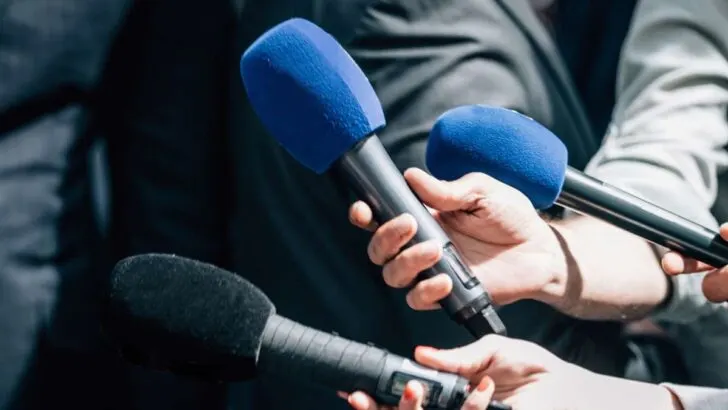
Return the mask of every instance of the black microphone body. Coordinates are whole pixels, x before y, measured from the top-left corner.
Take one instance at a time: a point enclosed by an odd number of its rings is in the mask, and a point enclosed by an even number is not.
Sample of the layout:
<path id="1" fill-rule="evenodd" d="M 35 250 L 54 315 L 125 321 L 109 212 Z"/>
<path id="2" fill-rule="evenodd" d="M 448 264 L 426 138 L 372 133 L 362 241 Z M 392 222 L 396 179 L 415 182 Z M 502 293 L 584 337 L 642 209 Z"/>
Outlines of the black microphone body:
<path id="1" fill-rule="evenodd" d="M 235 382 L 266 376 L 317 385 L 344 392 L 364 391 L 381 404 L 397 405 L 409 380 L 419 381 L 425 389 L 424 407 L 433 410 L 455 410 L 461 408 L 469 392 L 469 380 L 457 375 L 427 368 L 377 347 L 352 341 L 302 325 L 275 313 L 275 307 L 265 294 L 252 284 L 232 273 L 208 264 L 170 255 L 150 254 L 126 258 L 118 263 L 113 273 L 103 329 L 114 341 L 128 361 L 146 367 L 213 382 Z M 511 407 L 491 401 L 488 410 L 507 410 Z"/>
<path id="2" fill-rule="evenodd" d="M 693 222 L 604 182 L 586 175 L 568 166 L 561 192 L 555 203 L 561 206 L 604 221 L 656 244 L 680 252 L 685 256 L 698 260 L 716 267 L 721 267 L 728 264 L 728 244 L 713 231 L 699 224 Z"/>
<path id="3" fill-rule="evenodd" d="M 474 337 L 479 338 L 490 333 L 505 335 L 506 329 L 491 303 L 488 293 L 462 260 L 449 238 L 422 203 L 411 190 L 376 135 L 372 134 L 360 142 L 335 163 L 334 168 L 347 179 L 349 186 L 372 208 L 376 221 L 383 223 L 405 213 L 411 214 L 417 222 L 417 231 L 415 236 L 407 246 L 431 240 L 439 241 L 443 249 L 443 256 L 433 267 L 420 273 L 417 279 L 422 280 L 444 273 L 451 278 L 453 285 L 452 292 L 444 299 L 439 302 L 443 309 L 458 323 L 465 326 Z"/>
<path id="4" fill-rule="evenodd" d="M 374 346 L 355 342 L 305 326 L 275 314 L 269 320 L 263 334 L 258 363 L 258 371 L 263 376 L 286 377 L 292 375 L 335 390 L 348 392 L 363 391 L 369 394 L 380 404 L 397 406 L 408 381 L 415 380 L 421 383 L 425 392 L 423 407 L 429 409 L 460 409 L 468 395 L 469 385 L 467 380 L 459 376 L 426 368 L 407 359 L 387 352 Z M 508 409 L 508 407 L 496 402 L 489 404 L 488 410 Z"/>

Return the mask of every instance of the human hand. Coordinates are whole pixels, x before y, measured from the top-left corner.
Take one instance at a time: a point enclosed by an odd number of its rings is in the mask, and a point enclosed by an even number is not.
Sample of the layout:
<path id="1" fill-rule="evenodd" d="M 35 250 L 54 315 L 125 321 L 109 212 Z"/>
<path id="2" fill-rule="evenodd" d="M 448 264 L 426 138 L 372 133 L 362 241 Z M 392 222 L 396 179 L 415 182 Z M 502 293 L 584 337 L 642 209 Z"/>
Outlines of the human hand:
<path id="1" fill-rule="evenodd" d="M 404 175 L 409 185 L 435 217 L 478 279 L 485 284 L 494 302 L 503 305 L 522 299 L 550 300 L 563 293 L 567 267 L 563 251 L 556 233 L 540 217 L 527 198 L 520 192 L 484 174 L 473 173 L 451 182 L 441 181 L 418 169 L 408 169 Z M 375 232 L 368 246 L 369 259 L 374 263 L 383 267 L 383 278 L 388 285 L 397 288 L 409 287 L 420 272 L 433 266 L 443 256 L 440 244 L 430 241 L 402 249 L 414 237 L 418 225 L 411 215 L 403 214 L 379 226 L 375 223 L 370 207 L 360 200 L 351 206 L 349 216 L 354 225 Z M 442 274 L 418 283 L 407 295 L 408 304 L 414 309 L 425 310 L 437 308 L 437 302 L 450 293 L 452 285 L 449 276 Z"/>
<path id="2" fill-rule="evenodd" d="M 703 279 L 702 286 L 703 292 L 708 300 L 715 302 L 721 302 L 728 301 L 728 266 L 717 268 L 684 256 L 676 252 L 669 252 L 663 256 L 661 263 L 664 271 L 669 275 L 675 275 L 688 273 L 709 272 Z M 719 234 L 723 240 L 728 240 L 728 224 L 724 224 L 720 227 Z"/>
<path id="3" fill-rule="evenodd" d="M 469 379 L 474 388 L 462 408 L 469 410 L 485 410 L 490 400 L 497 400 L 511 406 L 513 410 L 565 410 L 638 409 L 673 410 L 682 408 L 667 388 L 659 386 L 613 378 L 596 374 L 563 361 L 544 349 L 532 343 L 495 335 L 489 335 L 469 345 L 451 350 L 438 350 L 421 346 L 415 352 L 415 358 L 420 364 L 439 370 L 458 374 Z M 420 410 L 424 392 L 422 386 L 415 382 L 409 382 L 398 408 L 402 410 Z M 356 410 L 385 410 L 386 406 L 378 406 L 374 400 L 363 392 L 355 392 L 351 394 L 339 393 Z"/>

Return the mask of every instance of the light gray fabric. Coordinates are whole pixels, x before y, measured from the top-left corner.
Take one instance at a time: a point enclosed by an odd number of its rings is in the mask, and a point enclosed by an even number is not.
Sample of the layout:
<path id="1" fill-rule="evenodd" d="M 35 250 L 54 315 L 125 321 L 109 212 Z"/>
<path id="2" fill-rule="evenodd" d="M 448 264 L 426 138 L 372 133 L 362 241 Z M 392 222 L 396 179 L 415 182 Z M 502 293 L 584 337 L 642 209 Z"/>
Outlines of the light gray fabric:
<path id="1" fill-rule="evenodd" d="M 701 387 L 687 386 L 668 384 L 662 384 L 666 387 L 680 400 L 684 410 L 725 410 L 728 406 L 728 389 L 722 389 Z"/>
<path id="2" fill-rule="evenodd" d="M 728 124 L 725 117 L 728 97 L 728 1 L 643 0 L 636 10 L 632 27 L 624 46 L 620 64 L 617 91 L 618 101 L 608 133 L 599 152 L 587 167 L 587 172 L 710 228 L 716 228 L 717 224 L 709 211 L 717 195 L 717 176 L 728 164 L 728 154 L 724 147 L 728 142 Z M 728 311 L 724 305 L 710 304 L 701 292 L 702 275 L 685 275 L 673 279 L 674 293 L 666 307 L 654 317 L 667 323 L 682 347 L 693 381 L 699 384 L 728 387 Z"/>

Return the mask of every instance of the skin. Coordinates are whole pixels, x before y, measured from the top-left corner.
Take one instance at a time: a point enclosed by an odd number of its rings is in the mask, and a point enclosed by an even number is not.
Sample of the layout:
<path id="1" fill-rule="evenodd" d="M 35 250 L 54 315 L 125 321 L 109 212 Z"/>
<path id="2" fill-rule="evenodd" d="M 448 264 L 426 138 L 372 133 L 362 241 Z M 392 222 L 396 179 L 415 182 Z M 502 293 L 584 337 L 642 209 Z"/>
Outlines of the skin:
<path id="1" fill-rule="evenodd" d="M 664 301 L 668 293 L 668 281 L 650 247 L 644 240 L 592 218 L 578 217 L 548 223 L 542 219 L 525 196 L 516 190 L 484 174 L 473 173 L 451 182 L 441 181 L 418 169 L 405 171 L 405 179 L 444 229 L 473 272 L 487 288 L 495 303 L 502 305 L 525 299 L 540 300 L 571 316 L 587 319 L 632 320 L 644 317 Z M 383 267 L 382 273 L 385 283 L 396 288 L 412 287 L 407 296 L 407 303 L 415 310 L 438 309 L 437 302 L 451 293 L 450 277 L 442 275 L 415 283 L 418 273 L 434 265 L 442 256 L 441 245 L 430 241 L 404 248 L 417 232 L 417 223 L 411 215 L 403 214 L 379 226 L 375 222 L 370 208 L 364 202 L 355 202 L 350 209 L 350 219 L 354 225 L 374 232 L 367 251 L 372 262 Z"/>
<path id="2" fill-rule="evenodd" d="M 642 315 L 664 299 L 667 287 L 664 274 L 673 275 L 707 271 L 702 290 L 710 301 L 728 301 L 728 267 L 717 269 L 672 252 L 663 257 L 660 265 L 644 241 L 588 218 L 579 218 L 574 222 L 549 224 L 541 219 L 525 197 L 513 189 L 483 174 L 470 174 L 454 182 L 439 181 L 421 170 L 411 169 L 405 172 L 405 179 L 441 225 L 474 272 L 488 288 L 495 303 L 504 304 L 527 298 L 541 300 L 575 316 L 628 318 Z M 683 409 L 676 397 L 665 387 L 597 375 L 564 362 L 534 344 L 492 335 L 462 348 L 441 351 L 430 348 L 417 348 L 414 358 L 422 364 L 436 369 L 457 373 L 472 380 L 473 391 L 464 409 L 485 409 L 490 399 L 497 399 L 513 406 L 514 410 L 525 409 L 560 410 L 628 408 Z M 417 223 L 410 215 L 404 214 L 380 226 L 375 222 L 370 208 L 364 202 L 355 202 L 349 211 L 352 224 L 374 233 L 367 250 L 370 260 L 383 267 L 383 279 L 390 287 L 401 288 L 412 286 L 418 273 L 434 265 L 442 256 L 440 244 L 428 242 L 405 248 L 417 230 Z M 417 310 L 437 309 L 437 302 L 451 291 L 451 280 L 443 274 L 413 285 L 407 296 L 408 305 Z M 409 382 L 398 408 L 408 410 L 421 408 L 423 389 L 415 382 Z M 380 408 L 363 392 L 340 393 L 356 410 L 372 410 Z M 647 281 L 640 284 L 608 274 L 623 271 L 630 277 L 646 277 Z M 631 288 L 639 291 L 654 284 L 646 294 L 629 294 Z M 728 224 L 720 228 L 721 237 L 728 241 Z M 590 242 L 584 232 L 602 238 L 602 242 Z M 647 271 L 646 275 L 632 275 L 636 271 Z"/>
<path id="3" fill-rule="evenodd" d="M 471 381 L 472 392 L 462 408 L 468 410 L 485 410 L 490 400 L 499 400 L 511 406 L 515 410 L 599 410 L 624 409 L 682 410 L 682 406 L 667 388 L 659 386 L 598 375 L 563 361 L 537 345 L 527 342 L 494 335 L 489 335 L 469 345 L 449 350 L 439 350 L 427 347 L 418 347 L 415 352 L 415 360 L 426 366 L 443 371 L 457 373 Z M 423 388 L 415 382 L 409 382 L 398 408 L 402 410 L 421 410 Z M 355 410 L 377 410 L 386 408 L 378 406 L 372 398 L 361 392 L 355 392 L 351 394 L 339 393 Z"/>
<path id="4" fill-rule="evenodd" d="M 703 280 L 702 287 L 703 292 L 708 300 L 715 303 L 728 301 L 728 266 L 717 269 L 704 263 L 685 257 L 675 252 L 670 252 L 665 255 L 662 260 L 662 267 L 668 275 L 673 275 L 686 274 L 698 272 L 708 272 Z M 720 228 L 719 233 L 723 240 L 728 240 L 728 224 L 723 224 Z"/>

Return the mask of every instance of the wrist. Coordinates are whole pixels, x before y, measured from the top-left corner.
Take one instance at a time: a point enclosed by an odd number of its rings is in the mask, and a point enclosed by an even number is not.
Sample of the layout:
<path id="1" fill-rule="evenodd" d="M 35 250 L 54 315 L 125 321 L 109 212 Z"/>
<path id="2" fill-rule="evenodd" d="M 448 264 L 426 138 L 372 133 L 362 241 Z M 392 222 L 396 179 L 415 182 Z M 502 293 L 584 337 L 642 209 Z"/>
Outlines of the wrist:
<path id="1" fill-rule="evenodd" d="M 551 262 L 547 267 L 549 275 L 551 279 L 541 290 L 535 299 L 541 302 L 548 304 L 561 311 L 569 311 L 574 302 L 573 298 L 568 290 L 570 281 L 574 278 L 574 274 L 578 272 L 578 267 L 573 257 L 570 252 L 568 242 L 568 230 L 564 227 L 557 224 L 548 224 L 552 239 L 553 246 L 550 246 Z"/>

